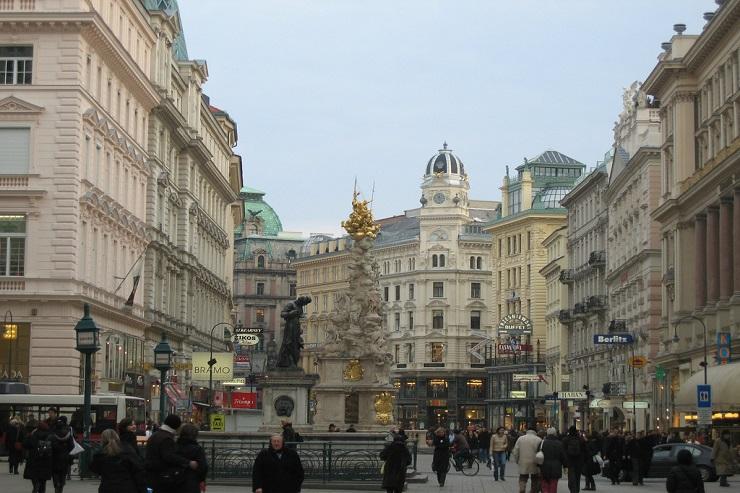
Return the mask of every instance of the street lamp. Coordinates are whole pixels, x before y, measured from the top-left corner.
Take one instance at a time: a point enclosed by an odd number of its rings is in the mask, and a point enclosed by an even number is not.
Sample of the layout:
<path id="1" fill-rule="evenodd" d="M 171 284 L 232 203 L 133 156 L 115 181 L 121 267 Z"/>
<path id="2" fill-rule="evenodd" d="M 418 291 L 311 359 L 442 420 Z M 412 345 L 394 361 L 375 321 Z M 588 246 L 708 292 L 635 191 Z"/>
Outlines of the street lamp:
<path id="1" fill-rule="evenodd" d="M 2 338 L 8 342 L 8 379 L 13 380 L 12 369 L 12 341 L 17 339 L 18 333 L 18 329 L 17 324 L 13 323 L 12 311 L 7 310 L 4 316 L 3 328 L 4 327 Z M 6 321 L 10 315 L 10 322 Z"/>
<path id="2" fill-rule="evenodd" d="M 216 328 L 223 325 L 231 328 L 236 332 L 238 332 L 238 328 L 241 328 L 241 322 L 238 323 L 237 328 L 226 322 L 219 322 L 213 326 L 210 332 L 210 358 L 208 362 L 209 369 L 208 406 L 207 416 L 209 428 L 210 426 L 210 416 L 213 403 L 213 367 L 217 362 L 217 360 L 213 358 L 213 336 Z"/>
<path id="3" fill-rule="evenodd" d="M 84 311 L 84 315 L 78 322 L 75 327 L 76 337 L 76 350 L 85 355 L 84 388 L 83 431 L 83 436 L 85 441 L 89 440 L 90 429 L 91 399 L 91 377 L 92 371 L 91 358 L 94 353 L 100 350 L 99 337 L 100 329 L 95 323 L 90 314 L 90 305 L 86 302 L 83 307 Z"/>
<path id="4" fill-rule="evenodd" d="M 700 363 L 700 366 L 703 366 L 704 372 L 704 382 L 705 386 L 708 382 L 707 373 L 708 362 L 707 355 L 707 328 L 703 320 L 696 316 L 692 315 L 688 315 L 679 319 L 674 325 L 674 331 L 673 342 L 678 343 L 679 339 L 677 332 L 678 325 L 687 320 L 694 320 L 700 322 L 703 328 L 703 344 L 704 358 L 702 363 Z"/>
<path id="5" fill-rule="evenodd" d="M 164 421 L 166 416 L 165 413 L 166 404 L 165 385 L 166 375 L 172 366 L 172 358 L 173 352 L 171 347 L 167 341 L 165 333 L 163 331 L 161 340 L 154 349 L 154 365 L 156 369 L 160 371 L 160 406 L 159 415 L 160 426 Z"/>

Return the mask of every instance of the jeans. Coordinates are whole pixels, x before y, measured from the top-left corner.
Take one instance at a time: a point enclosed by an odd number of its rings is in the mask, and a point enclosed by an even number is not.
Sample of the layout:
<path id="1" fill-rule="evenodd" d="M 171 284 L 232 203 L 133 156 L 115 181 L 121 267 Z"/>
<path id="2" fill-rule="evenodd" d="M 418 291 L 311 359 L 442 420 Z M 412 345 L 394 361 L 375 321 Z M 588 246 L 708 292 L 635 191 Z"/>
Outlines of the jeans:
<path id="1" fill-rule="evenodd" d="M 530 493 L 537 493 L 540 489 L 540 478 L 538 474 L 530 474 L 532 475 L 524 474 L 519 474 L 519 493 L 526 493 L 527 480 L 531 477 L 531 486 Z"/>
<path id="2" fill-rule="evenodd" d="M 580 482 L 582 469 L 582 465 L 578 459 L 572 461 L 573 463 L 568 468 L 568 486 L 570 493 L 580 493 Z"/>
<path id="3" fill-rule="evenodd" d="M 483 447 L 479 449 L 479 460 L 483 463 L 487 465 L 491 465 L 489 463 L 490 459 L 489 454 L 489 449 L 487 448 L 483 448 Z"/>
<path id="4" fill-rule="evenodd" d="M 496 480 L 500 478 L 503 479 L 505 474 L 505 467 L 507 459 L 505 451 L 495 451 L 492 458 L 493 466 L 493 475 Z"/>
<path id="5" fill-rule="evenodd" d="M 542 493 L 557 493 L 557 487 L 558 479 L 541 479 L 541 489 Z"/>

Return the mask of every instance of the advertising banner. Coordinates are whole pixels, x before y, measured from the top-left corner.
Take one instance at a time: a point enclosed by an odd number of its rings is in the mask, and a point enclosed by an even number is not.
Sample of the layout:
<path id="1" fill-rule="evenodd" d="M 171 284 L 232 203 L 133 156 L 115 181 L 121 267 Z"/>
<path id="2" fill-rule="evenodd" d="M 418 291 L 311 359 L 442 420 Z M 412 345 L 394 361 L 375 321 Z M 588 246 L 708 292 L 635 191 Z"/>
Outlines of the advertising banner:
<path id="1" fill-rule="evenodd" d="M 235 409 L 256 409 L 257 393 L 253 392 L 231 392 L 231 407 Z"/>
<path id="2" fill-rule="evenodd" d="M 213 353 L 213 357 L 217 362 L 213 365 L 212 376 L 214 381 L 227 381 L 233 379 L 233 373 L 234 355 L 230 352 Z M 192 379 L 195 381 L 208 381 L 210 376 L 208 362 L 210 358 L 210 352 L 194 352 L 192 355 L 192 362 L 193 368 Z"/>

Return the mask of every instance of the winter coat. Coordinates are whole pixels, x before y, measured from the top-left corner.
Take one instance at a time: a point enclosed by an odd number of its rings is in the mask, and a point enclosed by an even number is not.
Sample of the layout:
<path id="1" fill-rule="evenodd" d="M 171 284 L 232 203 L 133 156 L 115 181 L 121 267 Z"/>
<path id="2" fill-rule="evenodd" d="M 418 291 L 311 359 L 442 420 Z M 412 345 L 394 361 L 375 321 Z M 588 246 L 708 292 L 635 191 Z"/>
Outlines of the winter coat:
<path id="1" fill-rule="evenodd" d="M 133 451 L 136 455 L 140 456 L 136 434 L 127 430 L 120 433 L 119 435 L 121 443 L 128 446 L 128 451 Z"/>
<path id="2" fill-rule="evenodd" d="M 9 461 L 18 463 L 22 458 L 23 454 L 22 450 L 16 450 L 16 443 L 23 444 L 23 431 L 21 427 L 9 424 L 6 429 L 4 435 L 4 444 L 9 456 Z"/>
<path id="3" fill-rule="evenodd" d="M 488 430 L 480 432 L 478 435 L 479 445 L 480 450 L 489 450 L 492 434 Z"/>
<path id="4" fill-rule="evenodd" d="M 36 429 L 24 438 L 23 446 L 28 452 L 26 465 L 23 476 L 26 479 L 44 481 L 48 481 L 52 476 L 53 454 L 49 453 L 45 456 L 39 455 L 39 444 L 43 441 L 49 440 L 51 433 L 47 430 Z"/>
<path id="5" fill-rule="evenodd" d="M 526 474 L 539 474 L 540 470 L 535 462 L 535 456 L 538 450 L 541 440 L 533 430 L 528 430 L 525 435 L 518 438 L 512 451 L 512 456 L 514 460 L 519 466 L 519 473 L 523 475 Z"/>
<path id="6" fill-rule="evenodd" d="M 132 453 L 128 447 L 125 447 L 120 454 L 113 456 L 108 455 L 101 451 L 95 453 L 89 467 L 91 471 L 99 475 L 101 481 L 98 490 L 99 493 L 142 493 L 146 491 L 145 471 L 139 458 Z"/>
<path id="7" fill-rule="evenodd" d="M 203 448 L 194 440 L 181 439 L 178 439 L 176 449 L 178 454 L 189 460 L 198 461 L 198 467 L 195 471 L 189 468 L 185 470 L 185 481 L 178 490 L 179 493 L 200 493 L 200 482 L 205 481 L 208 470 L 207 460 Z"/>
<path id="8" fill-rule="evenodd" d="M 396 440 L 385 447 L 380 454 L 380 459 L 385 461 L 383 472 L 383 476 L 382 487 L 388 489 L 403 490 L 406 478 L 406 471 L 409 464 L 411 464 L 411 456 L 405 444 L 402 440 Z"/>
<path id="9" fill-rule="evenodd" d="M 734 462 L 733 452 L 728 443 L 720 438 L 715 441 L 713 448 L 711 457 L 714 462 L 717 475 L 729 475 L 733 474 Z"/>
<path id="10" fill-rule="evenodd" d="M 176 486 L 163 484 L 160 479 L 162 473 L 169 472 L 178 469 L 184 469 L 189 467 L 189 461 L 181 455 L 177 454 L 175 445 L 174 434 L 161 428 L 147 440 L 145 460 L 144 466 L 146 471 L 148 483 L 157 493 L 169 491 L 178 491 L 180 487 Z"/>
<path id="11" fill-rule="evenodd" d="M 52 445 L 52 472 L 59 474 L 66 473 L 69 467 L 72 458 L 69 454 L 74 447 L 74 441 L 71 428 L 65 426 L 65 429 L 58 430 L 49 435 Z"/>
<path id="12" fill-rule="evenodd" d="M 252 491 L 262 488 L 263 493 L 296 493 L 300 491 L 304 478 L 304 471 L 299 456 L 295 450 L 284 447 L 279 453 L 270 447 L 261 451 L 256 457 L 252 473 Z"/>
<path id="13" fill-rule="evenodd" d="M 562 442 L 554 436 L 550 435 L 545 438 L 542 445 L 542 451 L 544 455 L 544 462 L 539 467 L 542 479 L 558 479 L 562 477 L 563 468 L 568 466 L 568 460 Z"/>
<path id="14" fill-rule="evenodd" d="M 604 446 L 603 455 L 612 463 L 621 463 L 624 456 L 624 439 L 617 435 L 609 436 L 604 440 Z"/>
<path id="15" fill-rule="evenodd" d="M 499 437 L 498 433 L 494 433 L 491 437 L 490 444 L 490 453 L 500 452 L 504 452 L 508 449 L 509 437 L 505 434 Z"/>
<path id="16" fill-rule="evenodd" d="M 696 466 L 692 464 L 690 465 L 679 465 L 672 467 L 667 477 L 666 484 L 667 493 L 705 493 L 704 484 L 700 472 Z"/>
<path id="17" fill-rule="evenodd" d="M 447 436 L 440 437 L 435 435 L 432 440 L 432 446 L 434 447 L 434 451 L 432 463 L 432 472 L 448 472 L 450 465 L 450 444 Z"/>
<path id="18" fill-rule="evenodd" d="M 625 446 L 624 450 L 625 458 L 630 459 L 635 459 L 640 460 L 642 456 L 642 448 L 640 447 L 640 443 L 637 438 L 633 438 L 625 442 Z"/>
<path id="19" fill-rule="evenodd" d="M 586 443 L 580 436 L 574 435 L 567 435 L 562 441 L 562 445 L 567 458 L 567 462 L 569 466 L 585 466 L 590 461 L 592 461 L 592 455 L 589 455 L 586 445 Z"/>

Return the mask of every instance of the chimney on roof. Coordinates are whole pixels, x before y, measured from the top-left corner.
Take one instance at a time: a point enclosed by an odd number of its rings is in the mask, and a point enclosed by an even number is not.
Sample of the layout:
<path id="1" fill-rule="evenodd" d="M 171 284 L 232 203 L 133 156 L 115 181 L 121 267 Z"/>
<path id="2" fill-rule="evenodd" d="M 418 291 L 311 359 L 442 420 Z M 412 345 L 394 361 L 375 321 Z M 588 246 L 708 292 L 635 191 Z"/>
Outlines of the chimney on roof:
<path id="1" fill-rule="evenodd" d="M 682 23 L 678 23 L 673 25 L 673 29 L 677 34 L 678 35 L 682 35 L 683 33 L 686 29 L 686 25 Z"/>

